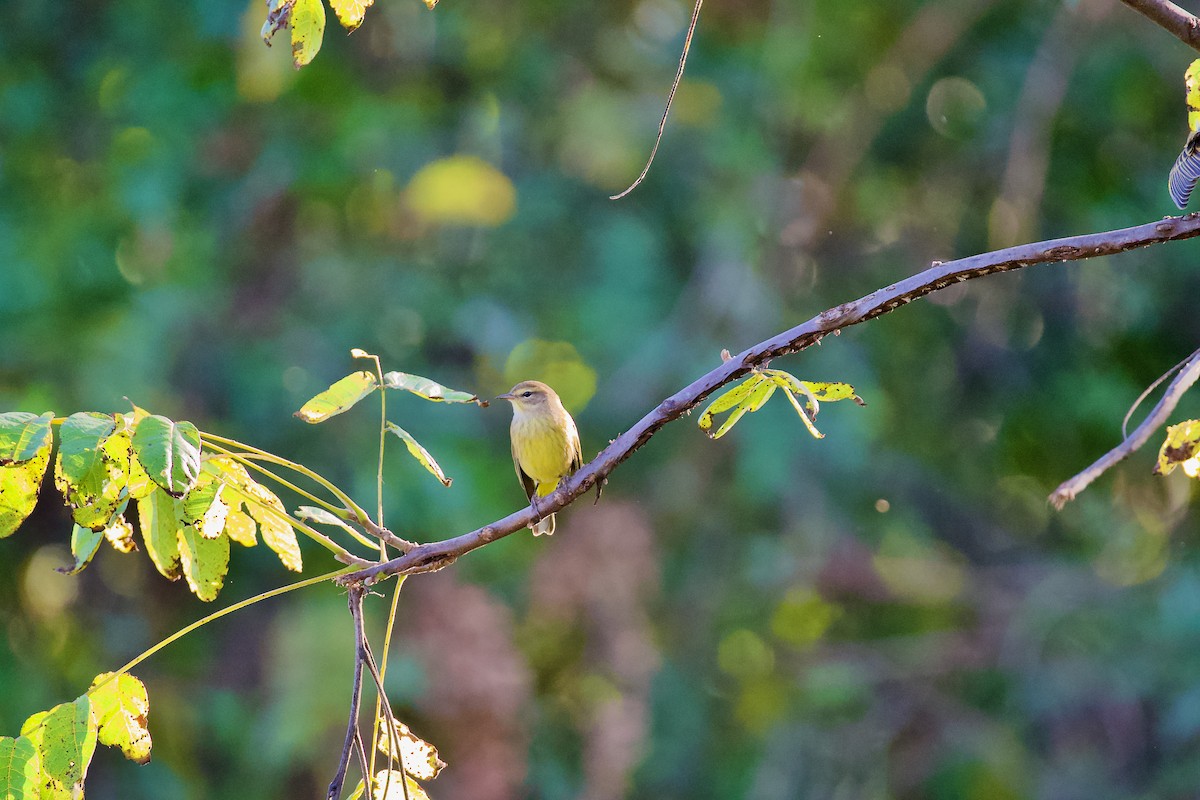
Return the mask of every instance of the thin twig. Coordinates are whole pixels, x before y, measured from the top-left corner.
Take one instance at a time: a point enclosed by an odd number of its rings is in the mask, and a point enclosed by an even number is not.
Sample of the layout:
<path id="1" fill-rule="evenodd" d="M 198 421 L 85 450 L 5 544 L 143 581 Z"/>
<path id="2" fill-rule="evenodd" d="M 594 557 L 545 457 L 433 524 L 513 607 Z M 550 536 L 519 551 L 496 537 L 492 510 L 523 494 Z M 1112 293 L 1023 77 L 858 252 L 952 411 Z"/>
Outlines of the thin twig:
<path id="1" fill-rule="evenodd" d="M 1141 247 L 1200 236 L 1200 214 L 1189 214 L 1129 228 L 1027 244 L 933 265 L 927 270 L 851 302 L 828 309 L 804 323 L 753 346 L 703 376 L 665 400 L 617 438 L 594 459 L 562 482 L 554 492 L 538 501 L 541 515 L 557 512 L 582 496 L 649 440 L 661 427 L 685 414 L 715 390 L 777 357 L 805 350 L 829 334 L 888 313 L 920 297 L 964 281 L 1044 263 L 1074 261 L 1119 253 Z M 363 569 L 339 579 L 344 584 L 359 582 L 370 584 L 396 574 L 410 574 L 438 569 L 465 553 L 527 527 L 537 515 L 530 506 L 458 537 L 418 546 L 401 557 Z"/>
<path id="2" fill-rule="evenodd" d="M 339 800 L 342 790 L 352 749 L 357 739 L 360 752 L 362 747 L 358 725 L 364 657 L 366 651 L 362 615 L 362 601 L 365 590 L 358 586 L 351 586 L 348 593 L 348 602 L 355 629 L 355 662 L 352 698 L 344 744 L 335 775 L 328 788 L 327 800 Z M 364 785 L 371 780 L 364 762 Z"/>
<path id="3" fill-rule="evenodd" d="M 643 182 L 654 160 L 663 136 L 670 109 L 683 75 L 692 40 L 698 21 L 703 0 L 696 0 L 681 53 L 676 74 L 672 83 L 651 153 L 642 171 L 632 184 L 618 194 L 610 196 L 610 200 L 618 200 L 627 195 Z"/>
<path id="4" fill-rule="evenodd" d="M 388 782 L 391 778 L 390 762 L 393 752 L 399 762 L 404 800 L 409 800 L 407 773 L 404 766 L 402 749 L 397 740 L 399 730 L 384 688 L 381 676 L 368 642 L 364 641 L 365 646 L 363 652 L 365 662 L 374 680 L 388 724 L 389 763 Z M 381 796 L 387 797 L 389 794 L 386 782 Z"/>
<path id="5" fill-rule="evenodd" d="M 1194 49 L 1200 51 L 1200 19 L 1169 0 L 1122 0 L 1124 4 L 1139 12 L 1166 30 Z"/>
<path id="6" fill-rule="evenodd" d="M 1163 397 L 1131 435 L 1083 471 L 1063 483 L 1050 495 L 1049 500 L 1059 510 L 1103 473 L 1141 447 L 1163 425 L 1174 410 L 1183 394 L 1200 378 L 1200 349 L 1189 357 L 1165 392 Z"/>

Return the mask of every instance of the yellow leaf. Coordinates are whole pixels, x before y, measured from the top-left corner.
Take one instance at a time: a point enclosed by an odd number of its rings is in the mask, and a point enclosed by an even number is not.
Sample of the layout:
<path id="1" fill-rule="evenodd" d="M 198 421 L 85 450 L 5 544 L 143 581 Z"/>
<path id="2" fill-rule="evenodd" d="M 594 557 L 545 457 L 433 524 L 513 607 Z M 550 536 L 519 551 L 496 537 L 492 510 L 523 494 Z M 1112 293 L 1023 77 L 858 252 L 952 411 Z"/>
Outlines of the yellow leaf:
<path id="1" fill-rule="evenodd" d="M 324 6 L 320 0 L 295 0 L 290 21 L 293 62 L 297 69 L 310 63 L 319 51 L 322 43 L 326 19 Z"/>
<path id="2" fill-rule="evenodd" d="M 352 32 L 361 25 L 367 8 L 373 5 L 374 0 L 329 0 L 330 5 L 342 25 L 348 32 Z"/>
<path id="3" fill-rule="evenodd" d="M 221 588 L 228 570 L 230 551 L 229 537 L 221 536 L 215 539 L 207 539 L 191 524 L 182 526 L 178 533 L 178 547 L 182 571 L 189 587 L 199 599 L 208 602 L 215 600 Z"/>
<path id="4" fill-rule="evenodd" d="M 410 777 L 397 770 L 382 770 L 376 773 L 373 783 L 372 800 L 429 800 L 427 793 Z"/>
<path id="5" fill-rule="evenodd" d="M 516 193 L 510 179 L 493 166 L 475 156 L 457 155 L 435 161 L 420 169 L 412 178 L 405 192 L 407 205 L 420 219 L 433 224 L 447 224 L 497 226 L 508 220 L 515 213 Z"/>
<path id="6" fill-rule="evenodd" d="M 98 727 L 98 739 L 101 744 L 119 747 L 127 758 L 141 764 L 149 763 L 152 743 L 147 726 L 148 696 L 144 683 L 128 673 L 115 676 L 111 673 L 104 673 L 97 676 L 89 690 L 93 717 Z"/>
<path id="7" fill-rule="evenodd" d="M 1186 474 L 1194 478 L 1200 475 L 1200 420 L 1189 420 L 1168 427 L 1166 437 L 1160 449 L 1155 471 L 1161 474 L 1169 474 L 1177 465 L 1182 465 Z"/>
<path id="8" fill-rule="evenodd" d="M 263 540 L 278 556 L 285 567 L 291 571 L 300 572 L 302 568 L 302 558 L 296 536 L 284 507 L 278 497 L 263 485 L 252 482 L 241 490 L 251 499 L 246 505 L 248 512 L 258 524 Z"/>
<path id="9" fill-rule="evenodd" d="M 446 765 L 439 757 L 436 748 L 411 732 L 407 725 L 397 720 L 393 737 L 389 737 L 387 720 L 384 715 L 379 718 L 378 748 L 382 753 L 402 765 L 405 772 L 418 780 L 430 780 L 436 777 Z"/>
<path id="10" fill-rule="evenodd" d="M 707 432 L 712 425 L 714 415 L 724 412 L 742 403 L 759 384 L 764 379 L 760 374 L 754 374 L 748 379 L 717 397 L 704 411 L 700 416 L 697 423 L 700 428 Z"/>

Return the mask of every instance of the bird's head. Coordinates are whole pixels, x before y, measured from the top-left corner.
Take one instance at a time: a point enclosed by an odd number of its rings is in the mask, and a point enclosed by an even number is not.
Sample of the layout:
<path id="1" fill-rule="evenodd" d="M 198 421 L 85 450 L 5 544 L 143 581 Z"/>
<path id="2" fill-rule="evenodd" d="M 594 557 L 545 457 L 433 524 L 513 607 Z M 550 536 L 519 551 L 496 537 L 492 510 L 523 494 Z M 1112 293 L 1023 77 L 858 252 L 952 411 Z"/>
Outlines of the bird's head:
<path id="1" fill-rule="evenodd" d="M 513 404 L 514 411 L 535 412 L 554 404 L 557 399 L 556 393 L 547 385 L 538 381 L 531 381 L 518 382 L 509 392 L 497 396 L 495 400 L 507 400 Z"/>

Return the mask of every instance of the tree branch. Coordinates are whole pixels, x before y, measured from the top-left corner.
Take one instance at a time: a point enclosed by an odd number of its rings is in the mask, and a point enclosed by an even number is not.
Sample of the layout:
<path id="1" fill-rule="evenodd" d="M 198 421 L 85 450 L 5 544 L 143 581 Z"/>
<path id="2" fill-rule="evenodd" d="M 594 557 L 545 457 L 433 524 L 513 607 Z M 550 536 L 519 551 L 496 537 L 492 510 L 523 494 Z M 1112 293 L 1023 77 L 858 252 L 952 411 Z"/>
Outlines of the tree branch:
<path id="1" fill-rule="evenodd" d="M 806 349 L 831 333 L 879 317 L 923 296 L 960 282 L 1038 264 L 1080 260 L 1123 252 L 1140 247 L 1200 236 L 1200 214 L 1189 214 L 1129 228 L 1027 244 L 942 263 L 936 261 L 931 268 L 854 301 L 828 309 L 804 323 L 753 346 L 703 376 L 665 400 L 615 440 L 592 461 L 560 483 L 558 489 L 538 502 L 541 515 L 559 511 L 586 493 L 651 438 L 663 426 L 690 411 L 716 389 L 779 357 Z M 538 516 L 530 506 L 459 537 L 419 545 L 398 558 L 350 573 L 338 579 L 342 585 L 371 584 L 392 575 L 431 571 L 442 568 L 461 555 L 524 528 Z"/>
<path id="2" fill-rule="evenodd" d="M 1049 501 L 1060 510 L 1103 473 L 1144 445 L 1149 439 L 1166 421 L 1177 405 L 1180 399 L 1200 377 L 1200 350 L 1196 350 L 1185 362 L 1172 370 L 1179 369 L 1179 373 L 1166 390 L 1163 397 L 1146 418 L 1127 438 L 1083 471 L 1061 484 L 1049 497 Z"/>
<path id="3" fill-rule="evenodd" d="M 1139 12 L 1166 30 L 1194 49 L 1200 51 L 1200 19 L 1168 0 L 1122 0 L 1124 4 Z"/>

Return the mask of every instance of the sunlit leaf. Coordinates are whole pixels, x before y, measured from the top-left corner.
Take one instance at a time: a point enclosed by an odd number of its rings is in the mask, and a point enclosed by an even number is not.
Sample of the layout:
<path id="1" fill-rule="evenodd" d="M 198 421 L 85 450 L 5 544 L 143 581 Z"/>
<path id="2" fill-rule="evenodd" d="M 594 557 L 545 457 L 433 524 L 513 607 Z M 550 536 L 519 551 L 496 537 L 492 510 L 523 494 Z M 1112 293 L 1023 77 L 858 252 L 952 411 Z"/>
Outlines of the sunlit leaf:
<path id="1" fill-rule="evenodd" d="M 719 439 L 735 425 L 748 410 L 745 404 L 736 406 L 724 422 L 715 432 L 710 434 L 711 439 Z"/>
<path id="2" fill-rule="evenodd" d="M 358 28 L 362 23 L 367 8 L 373 5 L 374 0 L 328 0 L 341 25 L 351 32 Z"/>
<path id="3" fill-rule="evenodd" d="M 754 389 L 744 403 L 748 412 L 752 413 L 762 408 L 770 398 L 778 387 L 776 384 L 768 380 L 764 380 Z"/>
<path id="4" fill-rule="evenodd" d="M 39 416 L 26 412 L 9 412 L 0 415 L 0 466 L 14 463 L 18 464 L 30 460 L 51 443 L 53 413 L 49 412 Z"/>
<path id="5" fill-rule="evenodd" d="M 391 737 L 388 732 L 389 727 L 386 716 L 380 715 L 378 722 L 378 749 L 386 756 L 390 756 L 397 763 L 402 763 L 404 771 L 418 780 L 430 780 L 436 777 L 446 765 L 439 757 L 436 748 L 411 732 L 407 725 L 398 721 Z"/>
<path id="6" fill-rule="evenodd" d="M 373 783 L 372 800 L 429 800 L 427 793 L 415 780 L 398 770 L 382 770 L 376 773 Z"/>
<path id="7" fill-rule="evenodd" d="M 709 405 L 702 413 L 697 422 L 698 426 L 706 432 L 712 427 L 714 415 L 718 414 L 735 407 L 744 401 L 762 380 L 762 376 L 756 374 L 722 394 L 713 401 Z"/>
<path id="8" fill-rule="evenodd" d="M 144 684 L 137 678 L 126 673 L 115 676 L 111 673 L 104 673 L 96 677 L 89 692 L 92 704 L 92 712 L 98 728 L 98 740 L 101 744 L 118 747 L 129 759 L 141 764 L 149 762 L 152 743 L 147 726 L 148 696 Z"/>
<path id="9" fill-rule="evenodd" d="M 404 390 L 430 401 L 454 403 L 462 403 L 481 402 L 477 396 L 468 392 L 450 389 L 434 381 L 420 376 L 393 371 L 384 374 L 384 388 Z"/>
<path id="10" fill-rule="evenodd" d="M 80 784 L 85 776 L 96 746 L 97 730 L 91 714 L 89 697 L 85 694 L 72 702 L 58 705 L 49 711 L 39 712 L 29 717 L 22 726 L 21 734 L 33 742 L 39 753 L 42 771 L 41 780 L 52 782 L 55 790 L 72 790 Z"/>
<path id="11" fill-rule="evenodd" d="M 291 39 L 293 62 L 297 69 L 311 62 L 321 48 L 326 21 L 325 9 L 321 0 L 295 0 L 291 21 Z"/>
<path id="12" fill-rule="evenodd" d="M 1160 449 L 1155 471 L 1161 474 L 1168 474 L 1181 465 L 1188 476 L 1194 478 L 1200 477 L 1200 420 L 1187 420 L 1167 428 L 1166 437 Z"/>
<path id="13" fill-rule="evenodd" d="M 253 519 L 244 511 L 230 509 L 226 519 L 224 532 L 234 542 L 246 547 L 251 547 L 257 545 L 257 526 Z"/>
<path id="14" fill-rule="evenodd" d="M 108 524 L 102 531 L 103 536 L 113 548 L 122 553 L 129 553 L 136 549 L 136 543 L 133 537 L 133 530 L 131 525 L 124 516 L 123 511 L 118 511 L 110 520 Z"/>
<path id="15" fill-rule="evenodd" d="M 74 522 L 85 527 L 100 529 L 106 526 L 125 496 L 130 460 L 130 437 L 123 429 L 117 431 L 115 417 L 87 412 L 73 415 L 61 425 L 59 454 L 55 467 L 55 484 L 71 507 Z"/>
<path id="16" fill-rule="evenodd" d="M 300 519 L 338 527 L 352 533 L 357 532 L 348 523 L 329 511 L 323 508 L 307 506 L 300 506 L 294 511 L 295 516 Z"/>
<path id="17" fill-rule="evenodd" d="M 306 422 L 313 424 L 321 422 L 348 410 L 364 398 L 370 395 L 377 387 L 376 375 L 366 371 L 358 371 L 341 379 L 305 403 L 294 415 Z"/>
<path id="18" fill-rule="evenodd" d="M 428 451 L 422 446 L 406 431 L 393 423 L 388 422 L 386 427 L 388 431 L 402 439 L 411 455 L 446 487 L 451 485 L 452 479 L 446 477 L 440 466 Z"/>
<path id="19" fill-rule="evenodd" d="M 160 415 L 151 415 L 139 421 L 132 439 L 134 453 L 153 481 L 174 497 L 181 497 L 191 489 L 199 476 L 201 443 L 199 432 L 191 422 L 175 422 Z"/>
<path id="20" fill-rule="evenodd" d="M 206 538 L 191 524 L 180 527 L 178 534 L 178 546 L 182 572 L 192 592 L 201 600 L 208 602 L 215 599 L 223 585 L 224 579 L 228 571 L 230 552 L 230 543 L 228 537 L 222 536 L 215 539 Z"/>
<path id="21" fill-rule="evenodd" d="M 34 509 L 45 473 L 50 462 L 51 444 L 48 440 L 40 452 L 32 458 L 19 464 L 11 464 L 0 467 L 0 539 L 14 533 Z"/>
<path id="22" fill-rule="evenodd" d="M 360 779 L 351 793 L 347 798 L 347 800 L 359 800 L 364 796 L 365 790 L 364 780 Z"/>
<path id="23" fill-rule="evenodd" d="M 498 169 L 477 156 L 455 155 L 434 161 L 424 166 L 414 175 L 405 191 L 406 203 L 415 215 L 426 222 L 442 224 L 497 226 L 508 220 L 515 212 L 516 192 L 511 180 Z"/>
<path id="24" fill-rule="evenodd" d="M 240 490 L 250 499 L 246 503 L 247 510 L 257 523 L 264 543 L 277 554 L 284 566 L 291 571 L 300 572 L 302 568 L 302 558 L 295 532 L 283 505 L 277 496 L 261 484 L 253 482 Z"/>
<path id="25" fill-rule="evenodd" d="M 782 387 L 786 395 L 809 432 L 815 438 L 824 438 L 824 434 L 817 429 L 811 417 L 813 412 L 807 411 L 801 406 L 790 388 L 786 385 Z"/>
<path id="26" fill-rule="evenodd" d="M 74 524 L 72 529 L 71 542 L 71 550 L 75 560 L 73 567 L 62 567 L 56 568 L 59 572 L 72 575 L 78 573 L 85 568 L 98 550 L 105 537 L 104 531 L 97 531 Z M 4 795 L 0 795 L 1 800 Z"/>
<path id="27" fill-rule="evenodd" d="M 226 486 L 205 472 L 195 486 L 184 498 L 182 502 L 184 521 L 195 526 L 202 536 L 211 539 L 217 538 L 225 528 L 229 507 L 220 496 Z"/>
<path id="28" fill-rule="evenodd" d="M 182 511 L 180 502 L 161 489 L 156 488 L 150 495 L 137 501 L 139 525 L 147 552 L 155 566 L 162 575 L 172 581 L 178 580 L 181 574 L 181 568 L 178 535 L 182 525 L 181 521 Z"/>
<path id="29" fill-rule="evenodd" d="M 860 406 L 866 406 L 865 402 L 856 394 L 852 385 L 839 382 L 823 382 L 801 381 L 804 386 L 809 389 L 818 400 L 826 402 L 832 402 L 847 399 L 851 399 Z"/>
<path id="30" fill-rule="evenodd" d="M 18 738 L 0 737 L 0 800 L 39 800 L 38 781 L 41 773 L 40 760 L 36 747 L 32 741 L 23 736 Z"/>

